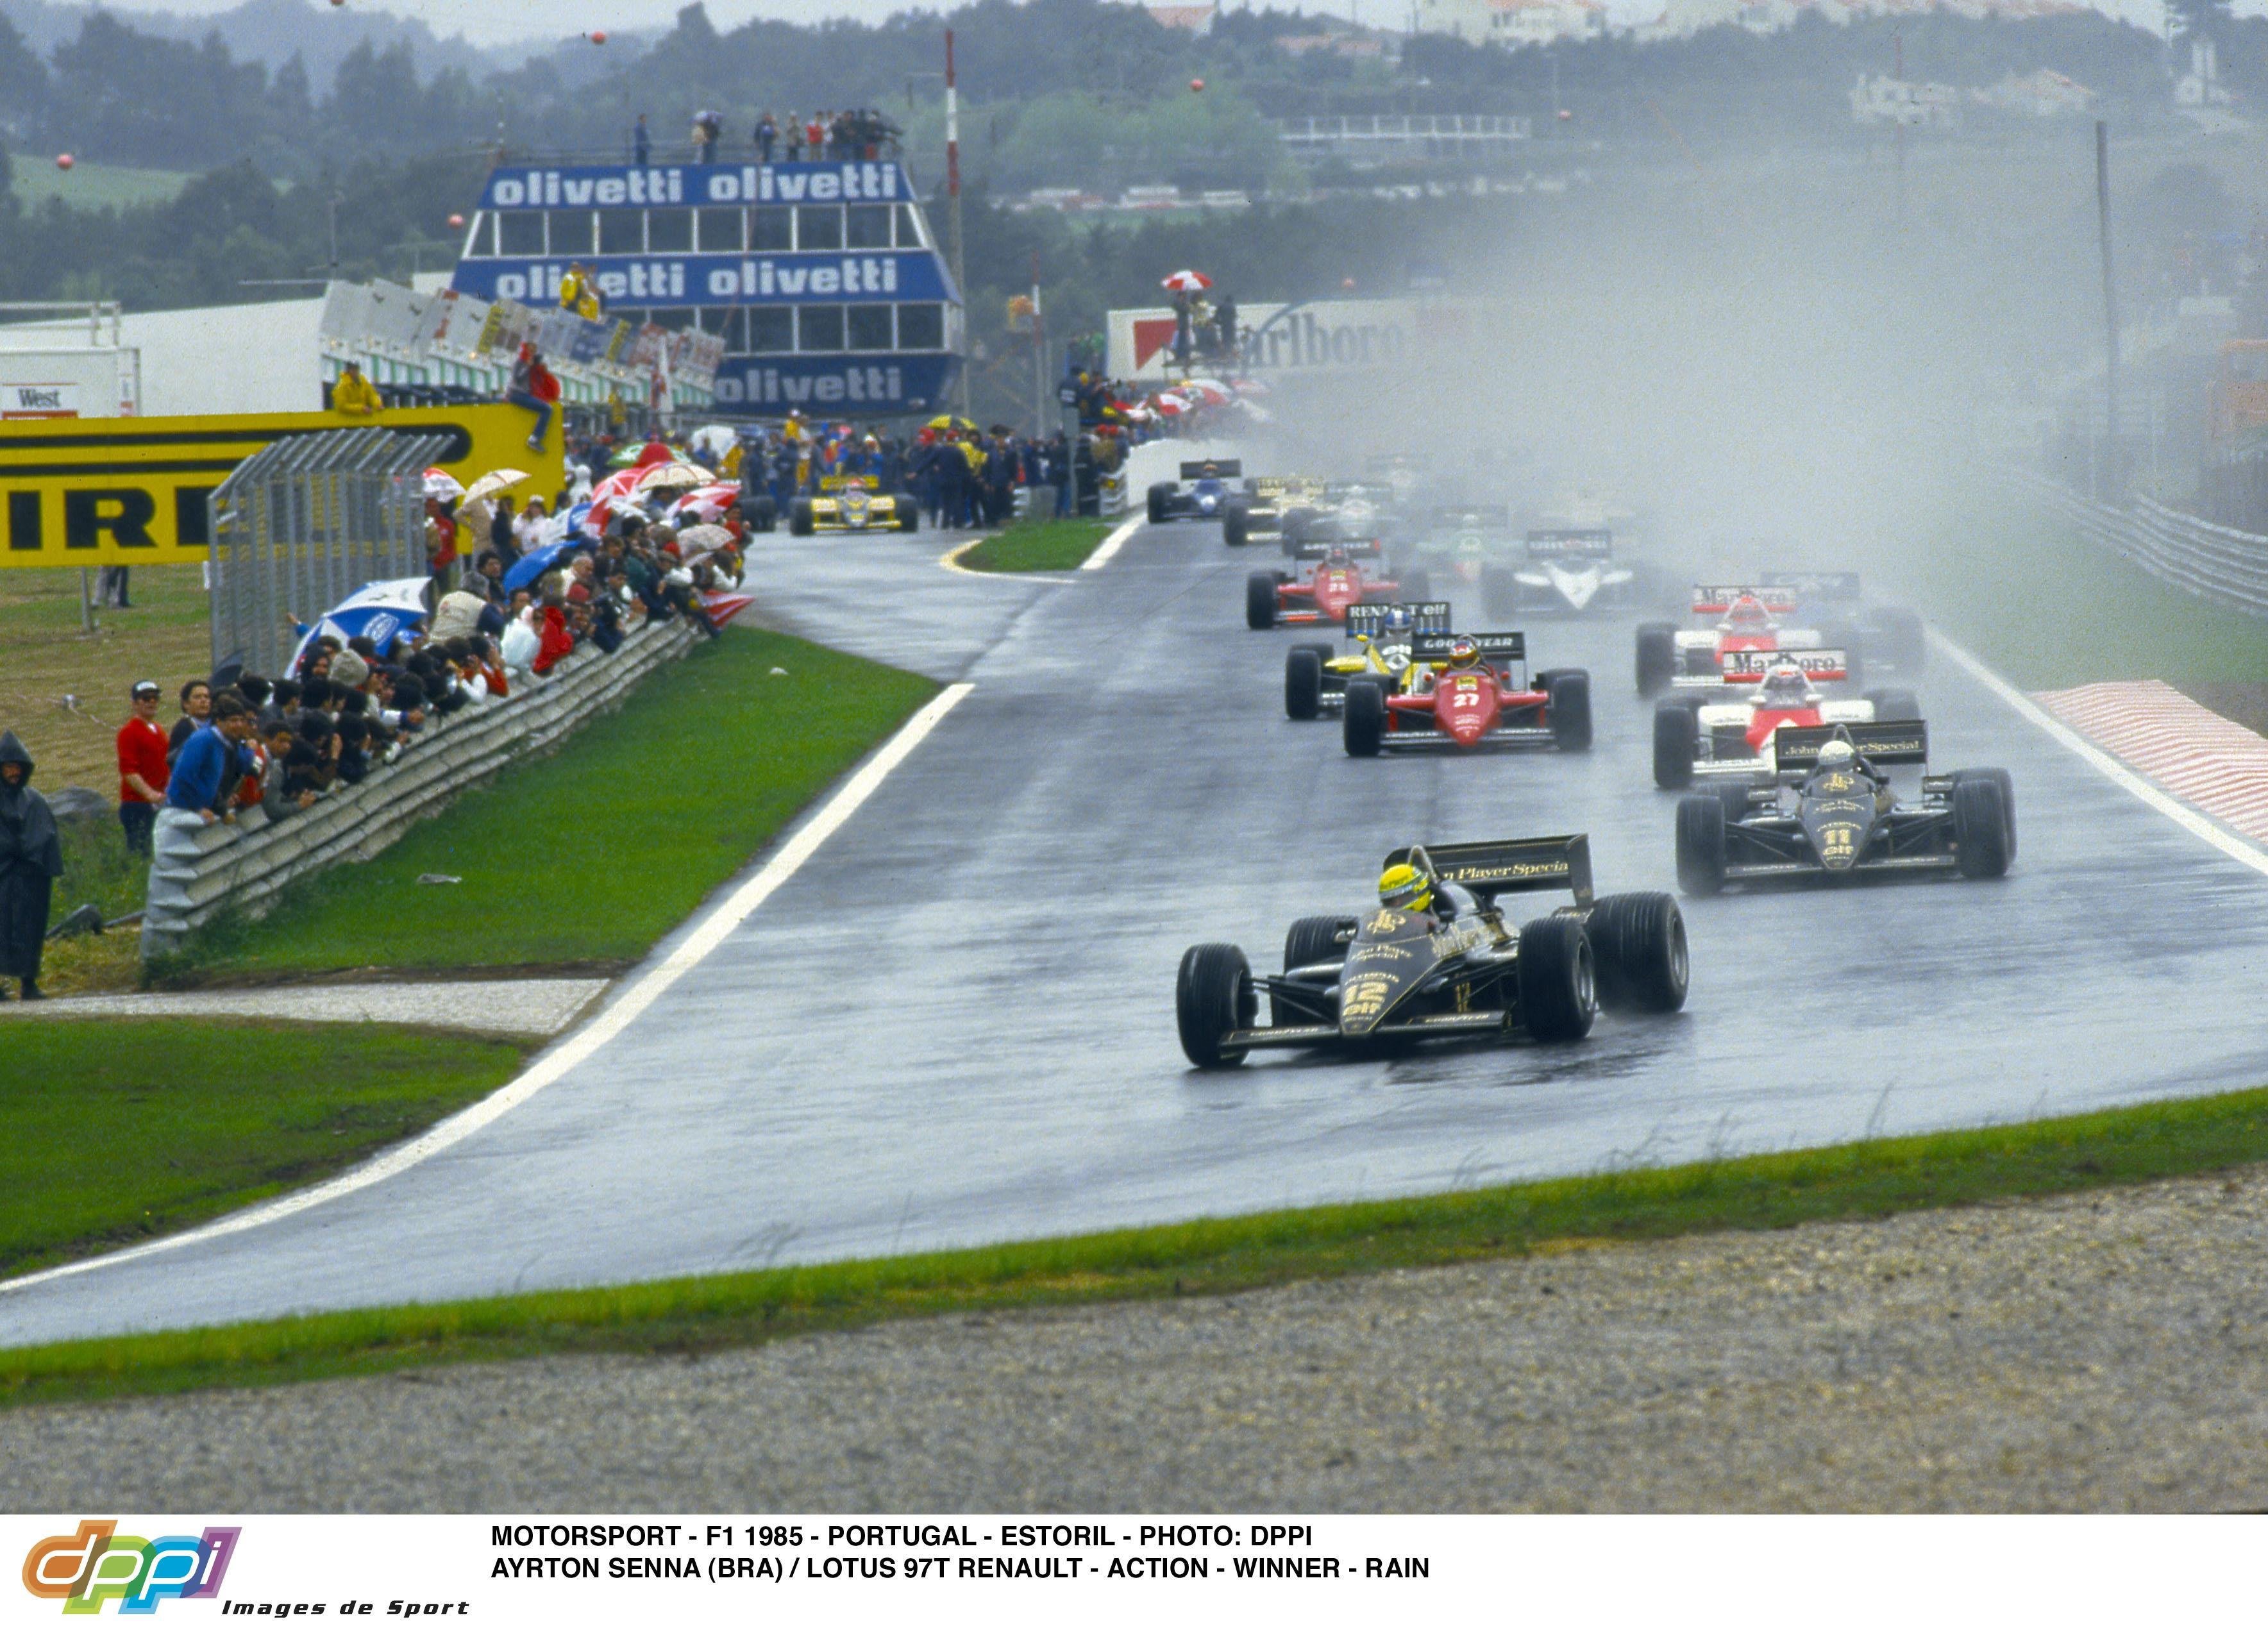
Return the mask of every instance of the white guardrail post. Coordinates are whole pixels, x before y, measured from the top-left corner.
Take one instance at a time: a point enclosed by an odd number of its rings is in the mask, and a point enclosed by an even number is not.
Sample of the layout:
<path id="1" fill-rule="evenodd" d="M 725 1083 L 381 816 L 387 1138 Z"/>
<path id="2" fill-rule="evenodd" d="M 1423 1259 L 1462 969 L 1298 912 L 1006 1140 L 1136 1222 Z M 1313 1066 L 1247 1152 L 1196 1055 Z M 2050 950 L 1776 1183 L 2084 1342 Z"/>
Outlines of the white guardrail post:
<path id="1" fill-rule="evenodd" d="M 289 881 L 342 861 L 368 859 L 388 846 L 417 821 L 439 812 L 453 796 L 492 776 L 510 762 L 547 748 L 619 703 L 660 664 L 684 656 L 698 636 L 681 617 L 633 632 L 611 656 L 593 650 L 571 658 L 547 679 L 523 678 L 504 701 L 465 710 L 427 727 L 418 742 L 391 764 L 374 766 L 361 784 L 335 791 L 309 808 L 271 821 L 257 806 L 239 812 L 237 823 L 205 826 L 185 817 L 162 816 L 157 829 L 142 934 L 144 959 L 177 952 L 189 933 L 225 909 L 259 917 Z"/>
<path id="2" fill-rule="evenodd" d="M 2268 618 L 2268 537 L 2213 524 L 2146 497 L 2138 497 L 2127 510 L 2097 501 L 2033 471 L 2004 468 L 1999 472 L 2004 482 L 2069 519 L 2082 535 L 2170 586 Z"/>

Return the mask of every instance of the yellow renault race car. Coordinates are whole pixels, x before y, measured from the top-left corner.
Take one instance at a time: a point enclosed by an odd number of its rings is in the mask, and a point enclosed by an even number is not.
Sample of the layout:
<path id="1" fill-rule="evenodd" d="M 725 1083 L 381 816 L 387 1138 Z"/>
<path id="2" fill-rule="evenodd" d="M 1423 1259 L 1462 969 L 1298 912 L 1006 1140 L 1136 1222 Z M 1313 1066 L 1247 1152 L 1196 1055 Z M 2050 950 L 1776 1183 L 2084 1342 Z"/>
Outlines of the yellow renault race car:
<path id="1" fill-rule="evenodd" d="M 806 536 L 821 532 L 857 533 L 894 531 L 910 533 L 919 531 L 919 505 L 909 495 L 874 492 L 865 476 L 822 476 L 818 493 L 793 497 L 789 507 L 789 530 L 793 535 Z"/>
<path id="2" fill-rule="evenodd" d="M 1286 652 L 1285 711 L 1292 720 L 1307 721 L 1342 711 L 1350 679 L 1374 679 L 1387 694 L 1408 692 L 1429 669 L 1428 664 L 1412 659 L 1411 645 L 1418 631 L 1447 632 L 1453 608 L 1447 601 L 1354 604 L 1345 611 L 1345 630 L 1352 648 L 1344 655 L 1328 644 L 1302 644 Z"/>

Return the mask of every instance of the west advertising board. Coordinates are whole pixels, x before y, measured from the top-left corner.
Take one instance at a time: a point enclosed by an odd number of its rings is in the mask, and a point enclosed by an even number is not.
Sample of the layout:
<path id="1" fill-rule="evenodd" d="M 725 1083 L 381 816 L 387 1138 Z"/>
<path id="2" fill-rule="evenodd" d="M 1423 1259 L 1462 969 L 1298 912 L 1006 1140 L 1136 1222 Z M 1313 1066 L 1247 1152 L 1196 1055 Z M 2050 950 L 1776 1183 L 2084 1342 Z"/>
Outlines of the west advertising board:
<path id="1" fill-rule="evenodd" d="M 328 413 L 27 421 L 0 422 L 0 567 L 34 568 L 194 563 L 208 557 L 207 498 L 237 465 L 278 438 L 372 423 Z M 530 454 L 526 446 L 529 415 L 500 404 L 387 411 L 375 421 L 386 428 L 450 435 L 453 447 L 440 465 L 465 483 L 501 467 L 548 468 L 555 474 L 533 484 L 548 494 L 562 465 L 556 422 L 545 455 Z"/>

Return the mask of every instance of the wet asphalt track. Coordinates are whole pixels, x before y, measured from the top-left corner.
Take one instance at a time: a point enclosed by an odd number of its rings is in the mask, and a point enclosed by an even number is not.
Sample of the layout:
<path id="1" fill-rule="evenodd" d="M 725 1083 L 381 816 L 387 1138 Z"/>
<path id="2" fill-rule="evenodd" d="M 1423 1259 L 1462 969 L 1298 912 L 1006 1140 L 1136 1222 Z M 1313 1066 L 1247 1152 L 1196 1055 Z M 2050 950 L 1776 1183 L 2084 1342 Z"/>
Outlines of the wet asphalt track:
<path id="1" fill-rule="evenodd" d="M 2268 963 L 2268 883 L 2124 793 L 1941 661 L 1920 685 L 1939 767 L 2005 764 L 2019 788 L 2022 855 L 2005 882 L 1923 884 L 1688 902 L 1694 983 L 1688 1012 L 1670 1020 L 1605 1019 L 1583 1046 L 1441 1049 L 1387 1062 L 1271 1057 L 1207 1076 L 1184 1067 L 1172 1021 L 1173 972 L 1188 942 L 1228 938 L 1268 968 L 1293 916 L 1359 906 L 1388 849 L 1404 841 L 1589 830 L 1602 890 L 1673 887 L 1670 803 L 1650 789 L 1647 710 L 1631 691 L 1626 621 L 1528 622 L 1538 664 L 1593 668 L 1599 743 L 1591 755 L 1348 760 L 1333 724 L 1292 725 L 1280 712 L 1282 653 L 1297 635 L 1241 627 L 1242 556 L 1211 526 L 1140 533 L 1107 568 L 1052 582 L 978 580 L 935 569 L 938 541 L 778 544 L 761 557 L 760 601 L 782 626 L 976 687 L 870 801 L 754 917 L 614 1042 L 504 1118 L 410 1171 L 276 1224 L 0 1295 L 0 1343 L 932 1248 L 1996 1121 L 2261 1083 L 2268 1068 L 2256 995 Z"/>

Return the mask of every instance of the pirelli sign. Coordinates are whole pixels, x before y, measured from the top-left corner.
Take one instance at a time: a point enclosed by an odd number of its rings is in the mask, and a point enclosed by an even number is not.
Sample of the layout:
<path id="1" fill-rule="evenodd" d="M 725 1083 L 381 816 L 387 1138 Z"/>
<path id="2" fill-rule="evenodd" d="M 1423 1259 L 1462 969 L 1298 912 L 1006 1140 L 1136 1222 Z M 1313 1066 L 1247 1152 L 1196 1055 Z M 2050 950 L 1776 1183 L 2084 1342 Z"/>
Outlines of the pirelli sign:
<path id="1" fill-rule="evenodd" d="M 0 567 L 48 568 L 97 565 L 185 564 L 205 559 L 209 544 L 207 498 L 239 463 L 277 438 L 373 423 L 328 413 L 53 419 L 0 423 Z M 541 457 L 526 449 L 530 415 L 505 405 L 485 404 L 455 408 L 410 409 L 382 412 L 374 422 L 382 427 L 451 437 L 440 465 L 464 484 L 497 468 L 539 468 L 526 488 L 549 497 L 560 482 L 559 428 L 554 424 L 551 446 Z"/>

